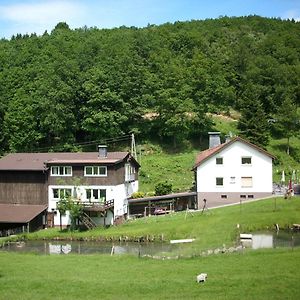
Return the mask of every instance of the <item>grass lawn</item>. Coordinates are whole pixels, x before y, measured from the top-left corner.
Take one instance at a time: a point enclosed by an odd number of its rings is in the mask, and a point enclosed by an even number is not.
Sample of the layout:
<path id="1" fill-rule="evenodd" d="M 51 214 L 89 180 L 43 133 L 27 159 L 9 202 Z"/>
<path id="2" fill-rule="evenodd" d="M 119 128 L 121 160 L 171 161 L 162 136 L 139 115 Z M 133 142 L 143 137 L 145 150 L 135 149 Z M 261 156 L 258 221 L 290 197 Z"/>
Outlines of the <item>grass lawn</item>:
<path id="1" fill-rule="evenodd" d="M 98 255 L 47 255 L 21 254 L 0 252 L 0 299 L 130 299 L 281 299 L 300 299 L 300 249 L 277 248 L 268 250 L 245 250 L 241 252 L 167 260 L 159 260 L 122 255 L 118 256 Z M 164 239 L 193 237 L 197 239 L 193 244 L 195 255 L 205 249 L 219 247 L 226 243 L 227 247 L 234 243 L 238 233 L 236 223 L 240 224 L 242 232 L 272 227 L 275 222 L 284 227 L 300 221 L 300 199 L 296 197 L 290 200 L 280 198 L 263 200 L 240 205 L 211 210 L 203 214 L 199 213 L 188 214 L 184 212 L 165 216 L 146 218 L 130 221 L 120 226 L 86 232 L 62 233 L 56 230 L 45 230 L 28 235 L 30 239 L 59 237 L 74 238 L 92 237 L 97 239 L 101 236 L 111 237 L 149 235 L 159 236 L 164 233 Z M 195 280 L 197 273 L 208 273 L 208 282 L 198 285 Z"/>
<path id="2" fill-rule="evenodd" d="M 89 255 L 47 256 L 40 256 L 31 254 L 25 255 L 6 253 L 0 253 L 0 299 L 6 300 L 21 299 L 143 299 L 270 299 L 299 299 L 300 295 L 300 249 L 289 250 L 277 249 L 276 250 L 254 251 L 247 251 L 243 253 L 213 255 L 199 258 L 174 260 L 156 260 L 123 256 Z M 195 280 L 197 274 L 203 272 L 208 273 L 208 282 L 198 285 Z"/>
<path id="3" fill-rule="evenodd" d="M 111 238 L 118 239 L 125 236 L 134 239 L 140 236 L 154 238 L 160 241 L 162 234 L 165 240 L 185 238 L 195 238 L 196 240 L 193 244 L 198 251 L 210 248 L 216 248 L 223 245 L 230 246 L 234 244 L 239 232 L 246 232 L 270 228 L 273 229 L 275 223 L 279 224 L 280 228 L 289 227 L 294 223 L 300 223 L 300 198 L 295 197 L 290 200 L 286 200 L 281 197 L 262 200 L 224 208 L 212 209 L 202 214 L 199 212 L 189 213 L 183 212 L 162 216 L 154 216 L 128 221 L 124 224 L 119 226 L 114 226 L 107 229 L 101 228 L 84 232 L 61 232 L 57 229 L 44 230 L 27 235 L 29 239 L 53 239 L 54 237 L 65 238 L 92 238 L 96 239 L 105 238 Z M 237 224 L 241 225 L 238 232 Z"/>
<path id="4" fill-rule="evenodd" d="M 150 192 L 154 192 L 156 183 L 167 181 L 172 184 L 175 191 L 184 191 L 189 190 L 192 186 L 194 179 L 194 174 L 191 170 L 194 164 L 196 156 L 199 151 L 195 150 L 190 151 L 181 153 L 169 153 L 161 151 L 153 152 L 153 153 L 142 156 L 141 163 L 141 168 L 139 176 L 140 187 L 140 191 L 148 193 Z"/>

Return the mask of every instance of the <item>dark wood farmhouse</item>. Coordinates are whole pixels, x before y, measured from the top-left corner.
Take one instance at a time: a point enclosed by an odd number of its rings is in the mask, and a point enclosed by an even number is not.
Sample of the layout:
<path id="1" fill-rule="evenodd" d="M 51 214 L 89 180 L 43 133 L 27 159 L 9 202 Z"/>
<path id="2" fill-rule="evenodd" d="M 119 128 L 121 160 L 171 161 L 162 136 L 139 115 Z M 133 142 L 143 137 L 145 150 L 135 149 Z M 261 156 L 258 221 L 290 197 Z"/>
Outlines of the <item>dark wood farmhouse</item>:
<path id="1" fill-rule="evenodd" d="M 71 196 L 84 204 L 87 217 L 90 223 L 97 225 L 110 225 L 117 219 L 127 215 L 128 199 L 132 193 L 138 190 L 138 170 L 140 166 L 129 152 L 107 152 L 106 147 L 101 145 L 98 152 L 66 153 L 20 153 L 10 154 L 0 159 L 0 209 L 2 206 L 2 213 L 0 213 L 0 230 L 18 228 L 24 230 L 29 230 L 45 226 L 59 226 L 60 218 L 56 205 L 62 196 Z M 68 213 L 62 217 L 63 226 L 68 226 L 70 222 Z M 33 219 L 35 225 L 29 226 Z M 20 211 L 27 217 L 21 217 Z"/>

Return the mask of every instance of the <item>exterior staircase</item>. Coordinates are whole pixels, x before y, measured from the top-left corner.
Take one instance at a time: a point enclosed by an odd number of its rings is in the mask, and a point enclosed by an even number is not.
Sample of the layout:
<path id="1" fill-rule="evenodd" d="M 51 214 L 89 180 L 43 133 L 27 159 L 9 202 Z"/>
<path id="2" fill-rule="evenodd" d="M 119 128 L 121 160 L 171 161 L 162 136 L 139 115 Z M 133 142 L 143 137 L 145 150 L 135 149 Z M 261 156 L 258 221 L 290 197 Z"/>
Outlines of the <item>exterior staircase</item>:
<path id="1" fill-rule="evenodd" d="M 83 213 L 80 218 L 80 220 L 88 229 L 92 229 L 98 226 L 97 225 L 86 213 Z"/>

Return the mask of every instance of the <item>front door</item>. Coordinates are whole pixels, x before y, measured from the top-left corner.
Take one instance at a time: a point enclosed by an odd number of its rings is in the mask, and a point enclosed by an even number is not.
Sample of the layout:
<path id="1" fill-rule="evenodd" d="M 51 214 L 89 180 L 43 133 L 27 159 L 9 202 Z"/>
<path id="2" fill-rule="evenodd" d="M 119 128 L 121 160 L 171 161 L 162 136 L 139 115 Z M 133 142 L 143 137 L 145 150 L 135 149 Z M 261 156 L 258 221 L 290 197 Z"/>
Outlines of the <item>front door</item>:
<path id="1" fill-rule="evenodd" d="M 54 212 L 48 212 L 47 215 L 47 227 L 49 228 L 54 227 Z"/>

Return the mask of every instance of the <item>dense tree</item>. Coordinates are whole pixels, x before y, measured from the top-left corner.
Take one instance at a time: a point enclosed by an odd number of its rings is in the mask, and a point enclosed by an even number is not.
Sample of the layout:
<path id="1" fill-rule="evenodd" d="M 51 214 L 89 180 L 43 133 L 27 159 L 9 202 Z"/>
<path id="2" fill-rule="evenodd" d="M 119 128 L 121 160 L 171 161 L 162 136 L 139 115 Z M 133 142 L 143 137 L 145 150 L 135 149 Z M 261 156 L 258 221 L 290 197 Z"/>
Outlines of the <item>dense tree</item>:
<path id="1" fill-rule="evenodd" d="M 243 111 L 239 127 L 242 134 L 258 144 L 265 145 L 268 137 L 254 132 L 263 128 L 265 133 L 269 132 L 266 123 L 267 115 L 279 120 L 288 105 L 283 101 L 288 95 L 296 109 L 300 104 L 300 23 L 251 16 L 238 18 L 225 17 L 213 20 L 167 23 L 159 26 L 151 25 L 144 28 L 126 27 L 115 28 L 110 30 L 84 27 L 72 31 L 65 22 L 58 23 L 50 33 L 46 32 L 41 36 L 16 34 L 9 40 L 1 39 L 0 46 L 0 151 L 31 151 L 38 148 L 69 149 L 71 144 L 92 139 L 98 140 L 134 131 L 150 138 L 157 136 L 177 143 L 192 136 L 202 135 L 212 124 L 208 113 L 228 111 L 232 108 Z"/>
<path id="2" fill-rule="evenodd" d="M 286 138 L 287 140 L 287 154 L 290 154 L 290 138 L 299 134 L 300 126 L 300 115 L 295 104 L 288 95 L 283 100 L 282 104 L 279 109 L 274 120 L 274 125 L 276 132 L 280 134 L 280 136 Z"/>
<path id="3" fill-rule="evenodd" d="M 254 144 L 262 147 L 266 147 L 268 143 L 269 137 L 269 126 L 267 117 L 263 109 L 262 103 L 258 99 L 255 87 L 250 85 L 247 91 L 244 96 L 243 105 L 241 111 L 241 116 L 238 123 L 238 127 L 240 134 L 240 136 L 245 138 Z"/>

